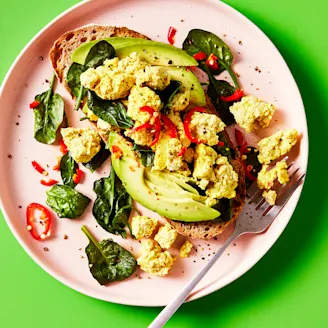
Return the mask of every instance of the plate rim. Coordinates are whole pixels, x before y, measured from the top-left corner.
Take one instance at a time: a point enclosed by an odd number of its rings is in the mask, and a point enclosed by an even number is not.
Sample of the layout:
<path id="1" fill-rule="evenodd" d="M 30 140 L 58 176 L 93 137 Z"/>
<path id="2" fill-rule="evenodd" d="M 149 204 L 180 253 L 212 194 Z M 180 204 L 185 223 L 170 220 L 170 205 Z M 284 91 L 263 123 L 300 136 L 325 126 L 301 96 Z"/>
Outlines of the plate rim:
<path id="1" fill-rule="evenodd" d="M 34 262 L 52 277 L 66 286 L 84 295 L 107 302 L 126 305 L 134 306 L 151 307 L 166 306 L 168 303 L 158 302 L 151 304 L 147 303 L 142 300 L 137 304 L 128 301 L 130 299 L 124 299 L 111 295 L 111 301 L 94 293 L 86 288 L 81 287 L 76 283 L 67 281 L 67 278 L 61 276 L 45 264 L 36 256 L 33 253 L 15 230 L 3 203 L 1 195 L 0 196 L 0 207 L 6 222 L 11 232 L 25 252 L 27 253 Z M 289 218 L 280 224 L 275 236 L 261 253 L 247 264 L 243 269 L 238 272 L 233 271 L 227 275 L 206 286 L 189 297 L 186 302 L 194 301 L 221 289 L 238 279 L 250 270 L 261 260 L 277 241 L 285 229 L 294 214 L 304 187 L 306 176 L 304 182 L 298 187 L 299 191 L 296 196 L 295 203 L 291 209 L 291 214 Z M 304 173 L 307 173 L 309 152 L 309 143 L 308 126 L 304 104 L 301 94 L 295 79 L 288 65 L 279 50 L 267 35 L 254 23 L 247 17 L 231 6 L 219 0 L 206 0 L 216 6 L 222 6 L 229 10 L 241 20 L 252 27 L 259 34 L 267 40 L 276 52 L 289 72 L 303 109 L 305 117 L 305 130 L 302 136 L 306 136 L 303 146 L 303 153 L 306 152 L 304 159 Z M 88 0 L 84 0 L 74 5 L 58 15 L 42 28 L 23 48 L 14 60 L 6 74 L 0 87 L 0 100 L 4 89 L 16 65 L 31 45 L 48 29 L 55 25 L 57 21 L 80 7 L 88 5 L 92 1 Z M 105 0 L 110 2 L 114 0 Z"/>

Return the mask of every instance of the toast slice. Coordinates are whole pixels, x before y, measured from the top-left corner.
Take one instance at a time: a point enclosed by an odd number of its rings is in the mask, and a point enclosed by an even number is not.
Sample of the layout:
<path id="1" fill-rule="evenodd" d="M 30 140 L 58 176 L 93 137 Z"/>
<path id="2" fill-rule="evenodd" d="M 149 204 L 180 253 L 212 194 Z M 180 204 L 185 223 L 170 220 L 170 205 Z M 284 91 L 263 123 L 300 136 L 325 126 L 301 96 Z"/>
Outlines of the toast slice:
<path id="1" fill-rule="evenodd" d="M 66 33 L 59 38 L 54 44 L 49 53 L 49 57 L 58 79 L 63 83 L 65 87 L 70 93 L 74 99 L 74 97 L 71 91 L 65 81 L 66 74 L 69 68 L 72 63 L 71 58 L 73 51 L 83 43 L 95 40 L 99 40 L 108 37 L 130 37 L 148 39 L 148 37 L 125 27 L 120 27 L 93 25 L 88 25 Z M 219 219 L 208 221 L 195 222 L 191 223 L 176 221 L 171 220 L 167 218 L 166 219 L 179 234 L 192 238 L 209 239 L 222 233 L 227 227 L 235 221 L 242 210 L 246 193 L 245 176 L 244 170 L 240 156 L 239 151 L 235 149 L 226 131 L 224 131 L 226 140 L 228 140 L 230 148 L 234 148 L 236 156 L 231 162 L 232 166 L 239 176 L 239 183 L 236 191 L 237 195 L 232 204 L 232 219 L 227 222 L 223 222 Z M 217 114 L 215 108 L 207 96 L 207 109 L 209 113 Z"/>

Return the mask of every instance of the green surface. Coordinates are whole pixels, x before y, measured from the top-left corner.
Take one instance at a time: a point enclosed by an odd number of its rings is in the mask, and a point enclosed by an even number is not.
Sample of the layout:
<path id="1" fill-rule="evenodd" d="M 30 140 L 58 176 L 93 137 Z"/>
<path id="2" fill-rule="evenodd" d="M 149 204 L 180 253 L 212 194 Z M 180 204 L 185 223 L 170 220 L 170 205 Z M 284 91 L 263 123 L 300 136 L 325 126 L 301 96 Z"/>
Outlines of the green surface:
<path id="1" fill-rule="evenodd" d="M 326 164 L 328 159 L 325 142 L 328 138 L 328 105 L 327 17 L 328 5 L 326 0 L 305 1 L 293 0 L 227 0 L 226 2 L 241 11 L 261 28 L 274 42 L 286 60 L 294 75 L 301 91 L 306 109 L 311 143 L 309 169 L 306 184 L 299 204 L 291 222 L 277 243 L 257 265 L 240 279 L 222 290 L 202 299 L 183 306 L 166 327 L 234 327 L 328 327 L 327 301 L 328 287 L 328 261 L 327 224 L 328 206 L 325 200 L 328 192 L 322 187 L 328 184 Z M 35 264 L 19 245 L 9 230 L 4 220 L 0 220 L 1 251 L 0 291 L 1 327 L 39 327 L 58 328 L 77 327 L 82 328 L 97 327 L 146 327 L 159 312 L 159 308 L 138 308 L 106 303 L 79 294 L 56 281 Z M 69 0 L 44 1 L 36 0 L 24 1 L 12 0 L 2 4 L 0 14 L 0 28 L 3 45 L 0 66 L 0 82 L 23 46 L 50 20 L 77 1 Z"/>

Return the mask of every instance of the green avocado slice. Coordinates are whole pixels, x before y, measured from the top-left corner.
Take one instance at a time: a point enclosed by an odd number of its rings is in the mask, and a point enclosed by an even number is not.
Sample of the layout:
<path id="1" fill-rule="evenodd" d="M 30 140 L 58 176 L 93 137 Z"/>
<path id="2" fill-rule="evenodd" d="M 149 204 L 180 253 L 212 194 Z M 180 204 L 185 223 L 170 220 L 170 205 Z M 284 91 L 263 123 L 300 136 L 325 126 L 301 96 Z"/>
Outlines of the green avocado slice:
<path id="1" fill-rule="evenodd" d="M 159 191 L 155 192 L 148 186 L 145 177 L 145 168 L 141 163 L 132 149 L 132 145 L 122 136 L 115 132 L 110 132 L 108 143 L 110 151 L 113 145 L 118 146 L 123 155 L 119 157 L 112 154 L 112 165 L 117 175 L 121 180 L 124 186 L 133 199 L 149 209 L 173 220 L 188 222 L 195 222 L 213 220 L 220 216 L 220 212 L 199 202 L 194 200 L 192 197 L 178 198 L 173 188 L 169 194 L 163 195 Z M 147 176 L 151 175 L 150 171 Z M 184 192 L 188 195 L 188 192 Z"/>
<path id="2" fill-rule="evenodd" d="M 140 57 L 151 65 L 166 66 L 198 66 L 198 62 L 183 50 L 169 44 L 142 39 L 134 38 L 126 38 L 115 37 L 111 38 L 102 39 L 110 43 L 114 47 L 116 54 L 120 59 L 128 56 L 133 52 L 139 53 Z M 97 40 L 83 44 L 74 51 L 71 57 L 72 61 L 79 64 L 84 65 L 85 60 L 91 48 L 101 40 Z"/>

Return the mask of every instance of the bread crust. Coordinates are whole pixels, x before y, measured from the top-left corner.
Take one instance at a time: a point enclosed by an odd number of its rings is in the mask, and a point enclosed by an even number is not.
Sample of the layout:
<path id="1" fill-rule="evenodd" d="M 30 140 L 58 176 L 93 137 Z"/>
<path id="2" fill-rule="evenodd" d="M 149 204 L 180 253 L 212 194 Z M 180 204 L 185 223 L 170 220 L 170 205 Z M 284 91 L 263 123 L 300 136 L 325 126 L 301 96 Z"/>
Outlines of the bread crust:
<path id="1" fill-rule="evenodd" d="M 83 43 L 110 37 L 130 37 L 148 39 L 148 37 L 125 27 L 104 26 L 96 25 L 88 25 L 66 33 L 61 36 L 54 44 L 49 53 L 49 57 L 55 72 L 58 78 L 69 92 L 74 97 L 66 83 L 64 78 L 69 68 L 72 63 L 71 58 L 73 51 Z M 165 218 L 179 234 L 186 236 L 190 238 L 209 239 L 221 234 L 227 227 L 235 221 L 241 212 L 244 205 L 244 201 L 246 193 L 245 174 L 239 151 L 233 145 L 228 134 L 225 130 L 223 133 L 229 144 L 229 147 L 234 149 L 236 154 L 235 158 L 231 160 L 231 164 L 239 177 L 238 186 L 236 190 L 237 196 L 233 201 L 232 210 L 232 219 L 227 222 L 222 222 L 219 218 L 214 220 L 208 221 L 193 222 L 189 223 L 187 222 L 175 221 Z M 206 94 L 207 102 L 206 107 L 208 112 L 217 115 L 216 109 Z M 106 138 L 103 138 L 106 143 Z"/>

